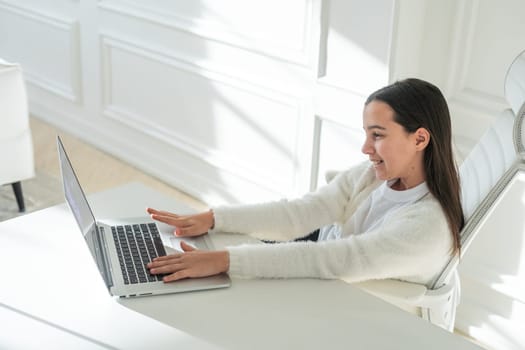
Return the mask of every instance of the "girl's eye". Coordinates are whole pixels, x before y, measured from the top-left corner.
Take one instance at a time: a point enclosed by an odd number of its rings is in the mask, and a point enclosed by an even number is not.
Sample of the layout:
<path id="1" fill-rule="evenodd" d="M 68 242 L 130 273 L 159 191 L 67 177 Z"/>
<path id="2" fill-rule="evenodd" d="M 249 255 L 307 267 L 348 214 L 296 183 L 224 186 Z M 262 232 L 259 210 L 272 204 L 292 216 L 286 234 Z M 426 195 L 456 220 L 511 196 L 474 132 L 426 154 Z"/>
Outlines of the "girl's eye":
<path id="1" fill-rule="evenodd" d="M 372 135 L 374 139 L 376 139 L 381 137 L 384 135 L 374 132 Z"/>

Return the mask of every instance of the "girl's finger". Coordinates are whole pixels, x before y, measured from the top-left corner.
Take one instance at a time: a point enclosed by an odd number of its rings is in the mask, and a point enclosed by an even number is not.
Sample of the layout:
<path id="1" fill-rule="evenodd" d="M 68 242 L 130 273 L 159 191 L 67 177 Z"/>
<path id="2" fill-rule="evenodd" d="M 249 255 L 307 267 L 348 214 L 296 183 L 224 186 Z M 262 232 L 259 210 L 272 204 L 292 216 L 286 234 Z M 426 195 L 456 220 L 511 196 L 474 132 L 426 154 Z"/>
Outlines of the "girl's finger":
<path id="1" fill-rule="evenodd" d="M 196 251 L 195 250 L 197 249 L 192 246 L 188 244 L 183 241 L 181 241 L 180 246 L 184 252 Z"/>
<path id="2" fill-rule="evenodd" d="M 163 278 L 163 282 L 170 282 L 182 279 L 188 278 L 190 277 L 187 271 L 188 270 L 181 270 L 164 277 Z"/>
<path id="3" fill-rule="evenodd" d="M 157 210 L 152 208 L 147 208 L 146 212 L 147 211 L 150 214 L 154 214 L 171 217 L 177 218 L 180 216 L 176 214 L 166 211 Z"/>
<path id="4" fill-rule="evenodd" d="M 164 274 L 173 273 L 179 271 L 183 269 L 182 265 L 179 263 L 175 264 L 173 264 L 157 267 L 151 268 L 150 271 L 151 274 Z"/>
<path id="5" fill-rule="evenodd" d="M 168 224 L 172 226 L 182 226 L 187 225 L 186 220 L 168 216 L 156 214 L 151 214 L 151 218 L 158 221 Z"/>
<path id="6" fill-rule="evenodd" d="M 196 226 L 193 225 L 184 227 L 176 226 L 175 233 L 176 236 L 193 236 L 202 234 L 204 232 L 200 232 L 194 227 Z"/>
<path id="7" fill-rule="evenodd" d="M 173 254 L 162 256 L 157 257 L 153 259 L 153 262 L 164 262 L 166 261 L 178 259 L 183 254 L 179 253 L 175 253 Z"/>

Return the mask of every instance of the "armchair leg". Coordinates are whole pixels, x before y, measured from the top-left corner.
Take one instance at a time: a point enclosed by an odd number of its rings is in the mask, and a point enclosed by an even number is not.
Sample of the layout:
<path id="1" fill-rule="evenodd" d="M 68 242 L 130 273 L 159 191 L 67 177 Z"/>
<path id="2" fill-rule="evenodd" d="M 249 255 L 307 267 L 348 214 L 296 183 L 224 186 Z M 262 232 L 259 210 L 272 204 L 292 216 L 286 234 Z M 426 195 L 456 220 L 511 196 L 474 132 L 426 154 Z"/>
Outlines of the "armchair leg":
<path id="1" fill-rule="evenodd" d="M 19 181 L 11 184 L 15 195 L 19 210 L 19 212 L 25 212 L 25 207 L 22 190 L 21 182 Z"/>

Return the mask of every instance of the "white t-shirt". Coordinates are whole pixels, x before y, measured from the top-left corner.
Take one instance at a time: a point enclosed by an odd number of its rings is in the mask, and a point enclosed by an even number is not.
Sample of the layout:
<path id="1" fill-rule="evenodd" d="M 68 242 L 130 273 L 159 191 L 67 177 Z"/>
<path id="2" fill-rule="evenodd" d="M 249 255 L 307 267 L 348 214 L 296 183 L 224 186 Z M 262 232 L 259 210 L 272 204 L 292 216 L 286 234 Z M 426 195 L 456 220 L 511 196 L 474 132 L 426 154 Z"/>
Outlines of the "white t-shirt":
<path id="1" fill-rule="evenodd" d="M 377 189 L 375 189 L 371 194 L 358 208 L 354 214 L 342 226 L 335 224 L 326 226 L 320 229 L 319 240 L 327 240 L 344 238 L 354 234 L 363 234 L 380 226 L 388 216 L 394 215 L 397 210 L 417 201 L 429 193 L 426 181 L 417 186 L 407 190 L 400 191 L 390 188 L 397 180 L 384 181 Z"/>

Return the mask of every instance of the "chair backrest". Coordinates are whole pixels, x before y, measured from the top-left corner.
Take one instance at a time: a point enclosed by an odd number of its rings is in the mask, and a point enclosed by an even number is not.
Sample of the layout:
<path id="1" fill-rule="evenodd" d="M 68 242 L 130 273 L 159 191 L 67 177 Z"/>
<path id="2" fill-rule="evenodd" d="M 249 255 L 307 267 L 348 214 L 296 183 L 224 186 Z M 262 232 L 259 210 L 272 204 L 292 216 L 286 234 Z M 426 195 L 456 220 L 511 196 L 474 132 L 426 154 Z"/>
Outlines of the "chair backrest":
<path id="1" fill-rule="evenodd" d="M 525 140 L 525 128 L 523 124 L 525 120 L 525 53 L 521 53 L 514 61 L 508 71 L 505 82 L 505 95 L 512 109 L 504 110 L 468 155 L 460 167 L 459 172 L 461 183 L 461 197 L 466 223 L 461 233 L 461 255 L 452 257 L 448 264 L 439 276 L 431 284 L 431 289 L 436 289 L 447 283 L 454 273 L 461 257 L 465 254 L 478 231 L 478 225 L 484 218 L 491 205 L 507 185 L 515 171 L 514 164 L 518 163 L 525 155 L 523 140 Z"/>
<path id="2" fill-rule="evenodd" d="M 514 113 L 509 109 L 501 113 L 499 117 L 481 138 L 468 155 L 460 167 L 459 172 L 461 184 L 461 197 L 463 209 L 466 221 L 468 221 L 478 206 L 500 179 L 504 173 L 508 170 L 516 158 L 516 154 L 512 137 L 514 121 Z"/>
<path id="3" fill-rule="evenodd" d="M 504 88 L 505 92 L 505 96 L 514 113 L 518 116 L 523 104 L 525 93 L 525 51 L 518 55 L 511 65 L 506 75 Z"/>
<path id="4" fill-rule="evenodd" d="M 523 120 L 525 116 L 525 109 L 524 105 L 525 97 L 525 50 L 515 59 L 508 71 L 505 82 L 505 95 L 513 111 L 517 117 L 514 129 L 514 133 L 513 136 L 517 153 L 520 155 L 521 159 L 525 159 L 525 128 L 523 125 Z"/>

